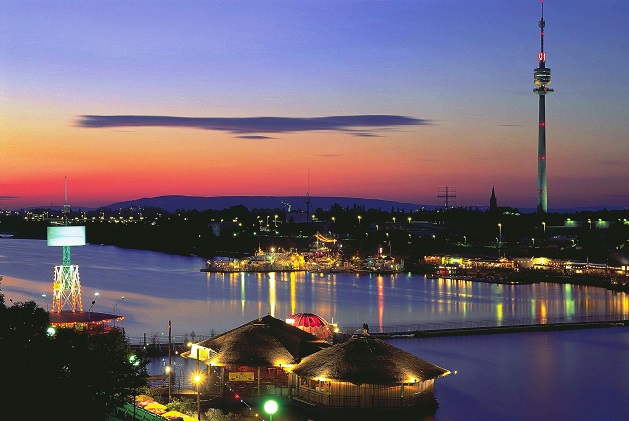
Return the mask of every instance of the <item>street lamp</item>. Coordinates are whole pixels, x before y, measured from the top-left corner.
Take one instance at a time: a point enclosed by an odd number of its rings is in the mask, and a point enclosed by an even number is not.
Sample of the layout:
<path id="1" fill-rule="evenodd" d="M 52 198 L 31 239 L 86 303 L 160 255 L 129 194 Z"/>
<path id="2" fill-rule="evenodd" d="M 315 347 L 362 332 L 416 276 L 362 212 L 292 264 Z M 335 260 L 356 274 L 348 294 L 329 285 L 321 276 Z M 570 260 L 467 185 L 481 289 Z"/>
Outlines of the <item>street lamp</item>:
<path id="1" fill-rule="evenodd" d="M 170 403 L 171 399 L 171 371 L 172 369 L 170 365 L 169 365 L 165 367 L 165 372 L 167 376 L 168 382 L 168 403 Z"/>
<path id="2" fill-rule="evenodd" d="M 46 309 L 47 313 L 49 309 L 48 308 L 48 302 L 46 300 L 46 294 L 41 294 L 41 295 L 43 299 L 46 304 L 47 311 Z"/>
<path id="3" fill-rule="evenodd" d="M 498 223 L 499 232 L 498 247 L 498 255 L 499 259 L 501 255 L 500 248 L 501 250 L 502 232 L 502 224 L 500 223 Z"/>
<path id="4" fill-rule="evenodd" d="M 546 222 L 542 222 L 543 228 L 543 232 L 545 237 L 546 231 Z"/>
<path id="5" fill-rule="evenodd" d="M 116 317 L 115 317 L 117 313 L 116 314 L 117 306 L 117 305 L 121 303 L 124 299 L 126 297 L 122 296 L 121 299 L 116 302 L 114 306 L 114 328 L 116 324 Z"/>
<path id="6" fill-rule="evenodd" d="M 91 305 L 88 311 L 88 320 L 91 320 L 91 315 L 92 309 L 96 301 L 94 299 L 91 303 Z"/>
<path id="7" fill-rule="evenodd" d="M 359 223 L 360 225 L 362 217 L 361 215 L 360 215 L 357 216 Z"/>
<path id="8" fill-rule="evenodd" d="M 407 218 L 409 225 L 411 223 L 412 219 L 413 218 L 409 217 Z"/>
<path id="9" fill-rule="evenodd" d="M 129 362 L 135 367 L 139 366 L 140 362 L 138 358 L 135 354 L 131 354 L 129 357 Z M 136 417 L 136 408 L 137 390 L 137 386 L 134 385 L 134 393 L 133 398 L 134 396 L 133 409 L 133 418 L 135 421 Z"/>
<path id="10" fill-rule="evenodd" d="M 270 400 L 265 402 L 264 406 L 264 410 L 268 413 L 270 417 L 270 421 L 272 421 L 273 414 L 277 413 L 278 407 L 278 406 L 277 402 L 273 400 Z"/>
<path id="11" fill-rule="evenodd" d="M 193 380 L 196 385 L 197 401 L 197 419 L 200 421 L 201 417 L 200 402 L 200 398 L 199 385 L 201 381 L 201 377 L 198 373 L 194 376 Z"/>
<path id="12" fill-rule="evenodd" d="M 277 227 L 277 221 L 278 215 L 276 215 L 278 214 L 274 215 L 274 225 L 276 229 Z"/>

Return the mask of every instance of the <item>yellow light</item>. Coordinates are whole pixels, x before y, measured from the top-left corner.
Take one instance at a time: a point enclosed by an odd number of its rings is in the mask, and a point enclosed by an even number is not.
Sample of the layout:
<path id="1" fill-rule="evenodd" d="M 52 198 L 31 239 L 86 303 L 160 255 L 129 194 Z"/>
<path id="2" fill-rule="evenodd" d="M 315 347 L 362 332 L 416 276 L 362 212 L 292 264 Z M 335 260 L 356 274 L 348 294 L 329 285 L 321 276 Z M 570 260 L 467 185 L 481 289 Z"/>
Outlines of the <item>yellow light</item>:
<path id="1" fill-rule="evenodd" d="M 201 380 L 201 376 L 198 374 L 196 374 L 193 379 L 194 382 L 198 384 Z"/>

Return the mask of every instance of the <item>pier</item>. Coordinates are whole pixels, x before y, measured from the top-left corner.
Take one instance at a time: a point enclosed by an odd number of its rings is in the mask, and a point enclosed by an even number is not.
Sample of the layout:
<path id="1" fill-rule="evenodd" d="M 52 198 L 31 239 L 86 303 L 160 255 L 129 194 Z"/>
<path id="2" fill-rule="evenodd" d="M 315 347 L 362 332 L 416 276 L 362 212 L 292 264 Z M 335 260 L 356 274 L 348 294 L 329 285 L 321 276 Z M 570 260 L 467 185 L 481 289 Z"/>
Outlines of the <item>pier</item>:
<path id="1" fill-rule="evenodd" d="M 420 324 L 373 327 L 376 329 L 369 329 L 369 334 L 382 338 L 425 337 L 472 335 L 489 334 L 565 330 L 597 328 L 629 326 L 629 314 L 613 314 L 606 315 L 571 317 L 553 317 L 494 320 L 467 321 L 453 322 L 432 322 Z M 362 327 L 346 328 L 344 335 L 349 335 L 362 331 Z"/>
<path id="2" fill-rule="evenodd" d="M 629 326 L 629 314 L 613 314 L 607 315 L 572 317 L 549 317 L 530 319 L 487 320 L 452 322 L 429 322 L 421 324 L 382 326 L 371 325 L 368 333 L 381 339 L 476 335 L 569 330 L 616 327 L 624 327 Z M 149 339 L 145 337 L 127 337 L 132 349 L 145 350 L 149 356 L 161 356 L 168 355 L 168 342 L 164 338 L 155 336 Z M 216 335 L 197 335 L 193 338 L 188 335 L 173 335 L 171 345 L 172 355 L 177 355 L 190 349 L 188 344 L 199 342 Z M 342 332 L 334 333 L 334 342 L 343 342 L 355 334 L 363 332 L 364 326 L 357 327 L 349 326 L 341 328 Z"/>

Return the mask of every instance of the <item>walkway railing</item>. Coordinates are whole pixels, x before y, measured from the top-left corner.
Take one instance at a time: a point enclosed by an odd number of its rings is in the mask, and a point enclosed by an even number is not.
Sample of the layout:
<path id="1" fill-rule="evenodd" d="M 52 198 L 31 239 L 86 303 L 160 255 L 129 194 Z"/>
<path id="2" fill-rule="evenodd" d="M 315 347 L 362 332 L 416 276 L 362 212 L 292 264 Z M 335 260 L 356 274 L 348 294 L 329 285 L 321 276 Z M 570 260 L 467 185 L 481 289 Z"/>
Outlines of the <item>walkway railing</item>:
<path id="1" fill-rule="evenodd" d="M 395 334 L 399 334 L 429 331 L 457 330 L 468 329 L 528 326 L 537 326 L 563 324 L 608 323 L 612 323 L 623 322 L 629 320 L 629 313 L 622 314 L 595 315 L 583 316 L 564 316 L 532 318 L 520 318 L 497 320 L 482 320 L 431 322 L 419 324 L 380 326 L 376 324 L 369 324 L 369 333 Z M 342 328 L 345 333 L 354 333 L 362 331 L 364 327 L 350 327 Z"/>
<path id="2" fill-rule="evenodd" d="M 427 331 L 436 331 L 487 328 L 529 326 L 563 324 L 595 323 L 600 322 L 615 323 L 629 321 L 629 313 L 616 314 L 579 316 L 565 316 L 530 318 L 518 318 L 498 320 L 438 321 L 415 324 L 404 324 L 379 326 L 375 323 L 368 323 L 370 333 L 399 334 Z M 167 350 L 168 344 L 168 339 L 156 335 L 151 337 L 146 337 L 146 343 L 144 337 L 128 337 L 129 345 L 136 346 L 146 345 L 155 348 L 163 348 Z M 202 334 L 204 335 L 195 335 L 194 339 L 188 335 L 172 335 L 173 346 L 177 349 L 187 349 L 187 343 L 196 343 L 210 338 L 217 335 Z M 350 334 L 362 331 L 362 326 L 341 326 L 342 332 Z"/>

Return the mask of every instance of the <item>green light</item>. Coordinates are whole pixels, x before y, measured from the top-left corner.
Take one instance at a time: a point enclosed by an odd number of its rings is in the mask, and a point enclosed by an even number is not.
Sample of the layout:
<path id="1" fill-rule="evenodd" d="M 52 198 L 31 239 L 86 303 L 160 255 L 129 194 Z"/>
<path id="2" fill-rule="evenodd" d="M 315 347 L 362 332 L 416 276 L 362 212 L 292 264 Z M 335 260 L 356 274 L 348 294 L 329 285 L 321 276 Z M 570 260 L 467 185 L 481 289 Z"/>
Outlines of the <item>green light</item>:
<path id="1" fill-rule="evenodd" d="M 276 413 L 278 409 L 278 404 L 274 400 L 270 400 L 266 402 L 265 401 L 264 408 L 265 412 L 266 412 L 270 415 L 272 415 Z"/>
<path id="2" fill-rule="evenodd" d="M 53 337 L 56 333 L 56 329 L 52 326 L 48 328 L 46 332 L 49 337 Z"/>

